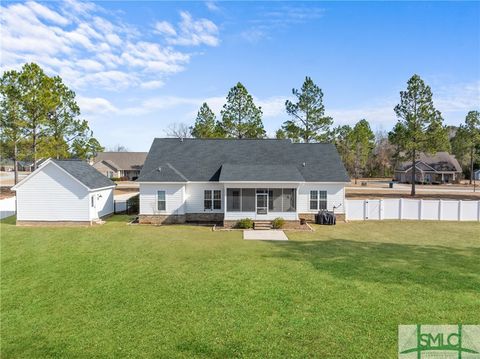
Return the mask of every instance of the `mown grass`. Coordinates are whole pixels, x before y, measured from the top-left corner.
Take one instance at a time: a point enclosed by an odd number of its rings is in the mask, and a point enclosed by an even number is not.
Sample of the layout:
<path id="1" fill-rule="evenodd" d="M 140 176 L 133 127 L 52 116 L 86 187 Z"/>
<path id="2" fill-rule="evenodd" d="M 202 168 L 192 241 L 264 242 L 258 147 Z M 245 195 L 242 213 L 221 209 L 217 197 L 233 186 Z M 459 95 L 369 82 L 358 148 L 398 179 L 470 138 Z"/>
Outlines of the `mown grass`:
<path id="1" fill-rule="evenodd" d="M 242 241 L 240 232 L 212 232 L 209 228 L 184 226 L 127 226 L 125 216 L 115 216 L 102 226 L 90 228 L 15 228 L 13 218 L 1 222 L 1 358 L 41 358 L 45 357 L 78 358 L 135 357 L 183 358 L 192 357 L 217 358 L 287 358 L 396 358 L 398 324 L 421 323 L 480 323 L 480 227 L 479 223 L 413 222 L 374 222 L 341 224 L 334 227 L 316 227 L 316 232 L 289 232 L 290 242 L 266 242 Z"/>

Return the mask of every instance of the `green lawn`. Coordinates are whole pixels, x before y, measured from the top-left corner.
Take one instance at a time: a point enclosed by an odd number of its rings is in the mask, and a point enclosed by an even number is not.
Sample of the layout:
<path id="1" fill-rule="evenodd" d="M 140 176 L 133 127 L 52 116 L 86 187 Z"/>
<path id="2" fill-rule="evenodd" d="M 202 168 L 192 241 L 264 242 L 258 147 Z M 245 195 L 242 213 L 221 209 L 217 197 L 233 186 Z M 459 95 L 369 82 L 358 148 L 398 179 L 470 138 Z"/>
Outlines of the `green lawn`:
<path id="1" fill-rule="evenodd" d="M 106 225 L 90 228 L 16 228 L 12 218 L 0 223 L 1 239 L 1 358 L 31 358 L 52 357 L 75 358 L 131 357 L 280 358 L 292 357 L 347 358 L 395 358 L 397 348 L 397 325 L 415 323 L 480 323 L 480 227 L 479 223 L 427 222 L 375 222 L 340 224 L 334 227 L 316 227 L 316 232 L 289 233 L 290 242 L 266 242 L 242 241 L 240 232 L 213 232 L 208 228 L 184 226 L 126 226 L 127 217 L 115 216 Z"/>

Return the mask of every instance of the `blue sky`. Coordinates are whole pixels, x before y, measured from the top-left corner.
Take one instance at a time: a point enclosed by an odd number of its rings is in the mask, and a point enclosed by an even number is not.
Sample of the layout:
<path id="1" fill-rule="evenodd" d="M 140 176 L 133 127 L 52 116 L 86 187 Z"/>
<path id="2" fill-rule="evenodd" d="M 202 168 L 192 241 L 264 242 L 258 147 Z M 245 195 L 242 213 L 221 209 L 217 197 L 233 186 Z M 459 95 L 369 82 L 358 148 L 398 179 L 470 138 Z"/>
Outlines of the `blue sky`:
<path id="1" fill-rule="evenodd" d="M 130 2 L 126 1 L 84 2 L 71 0 L 64 2 L 1 2 L 1 70 L 17 68 L 27 61 L 36 61 L 50 74 L 60 74 L 66 83 L 76 91 L 83 117 L 89 121 L 95 135 L 106 148 L 121 144 L 132 150 L 147 151 L 154 137 L 164 137 L 166 128 L 174 123 L 193 124 L 198 107 L 205 101 L 219 114 L 228 90 L 239 80 L 244 84 L 264 111 L 264 124 L 270 136 L 287 118 L 283 106 L 293 87 L 300 87 L 307 74 L 323 89 L 326 112 L 334 118 L 335 125 L 354 123 L 362 118 L 368 119 L 374 129 L 389 130 L 396 121 L 393 109 L 410 76 L 417 72 L 433 89 L 435 106 L 442 111 L 446 124 L 460 124 L 468 111 L 480 108 L 480 2 L 166 2 Z"/>

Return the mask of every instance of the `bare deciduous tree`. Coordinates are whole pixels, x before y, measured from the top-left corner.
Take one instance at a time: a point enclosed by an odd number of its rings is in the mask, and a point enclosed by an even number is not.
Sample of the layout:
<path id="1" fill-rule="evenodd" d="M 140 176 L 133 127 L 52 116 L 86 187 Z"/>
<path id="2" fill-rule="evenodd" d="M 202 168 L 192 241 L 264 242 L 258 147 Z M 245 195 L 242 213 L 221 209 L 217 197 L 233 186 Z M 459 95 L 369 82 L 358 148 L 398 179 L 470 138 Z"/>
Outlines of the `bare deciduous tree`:
<path id="1" fill-rule="evenodd" d="M 178 138 L 182 139 L 185 138 L 190 138 L 191 136 L 191 128 L 187 125 L 184 123 L 172 123 L 165 129 L 165 133 L 167 137 Z"/>

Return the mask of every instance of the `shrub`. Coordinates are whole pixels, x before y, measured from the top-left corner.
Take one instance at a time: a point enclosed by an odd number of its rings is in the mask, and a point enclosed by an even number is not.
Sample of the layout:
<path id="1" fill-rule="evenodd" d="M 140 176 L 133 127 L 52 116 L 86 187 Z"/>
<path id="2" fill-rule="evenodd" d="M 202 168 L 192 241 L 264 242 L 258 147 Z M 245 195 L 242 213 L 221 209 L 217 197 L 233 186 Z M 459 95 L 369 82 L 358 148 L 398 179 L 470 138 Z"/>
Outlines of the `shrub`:
<path id="1" fill-rule="evenodd" d="M 112 177 L 109 179 L 115 182 L 120 181 L 120 177 Z"/>
<path id="2" fill-rule="evenodd" d="M 249 218 L 245 218 L 239 220 L 236 225 L 236 228 L 244 229 L 248 229 L 253 228 L 253 220 Z"/>
<path id="3" fill-rule="evenodd" d="M 279 216 L 272 221 L 272 227 L 275 229 L 279 229 L 283 227 L 285 223 L 285 220 Z"/>

